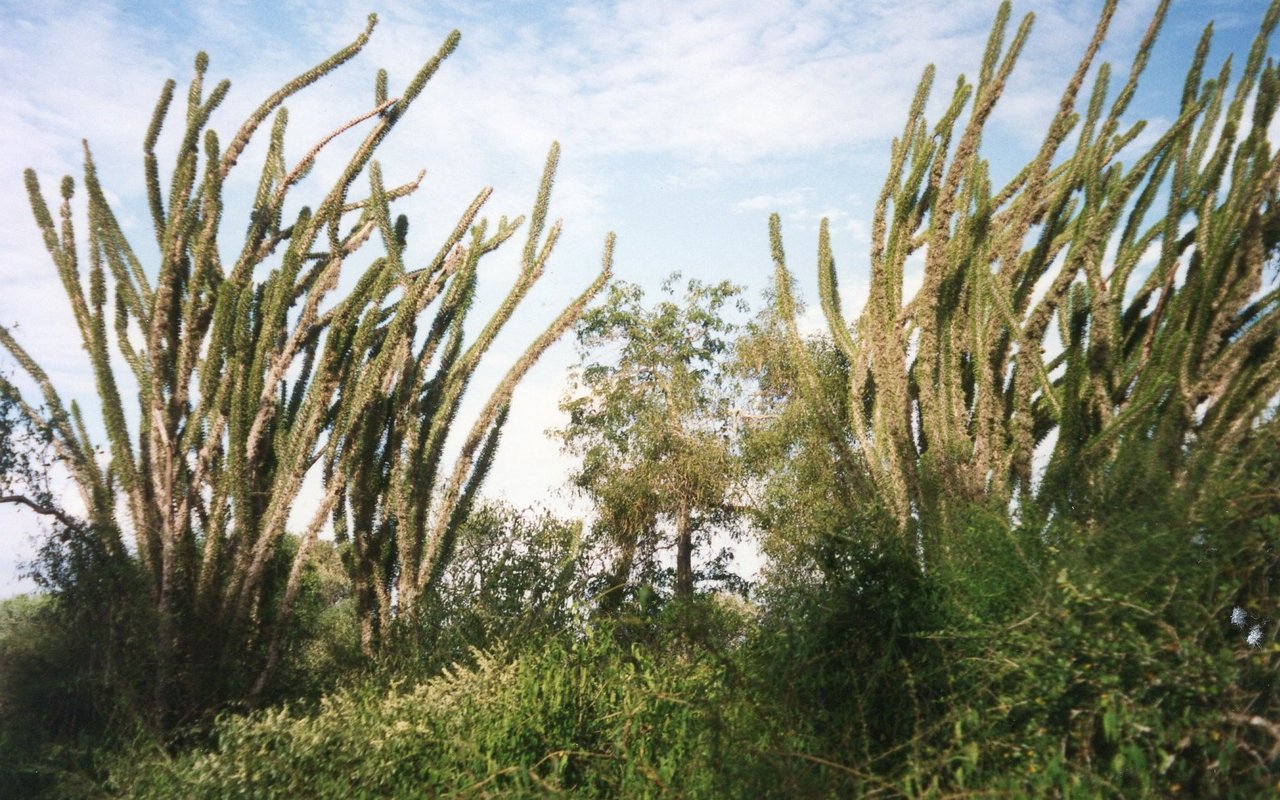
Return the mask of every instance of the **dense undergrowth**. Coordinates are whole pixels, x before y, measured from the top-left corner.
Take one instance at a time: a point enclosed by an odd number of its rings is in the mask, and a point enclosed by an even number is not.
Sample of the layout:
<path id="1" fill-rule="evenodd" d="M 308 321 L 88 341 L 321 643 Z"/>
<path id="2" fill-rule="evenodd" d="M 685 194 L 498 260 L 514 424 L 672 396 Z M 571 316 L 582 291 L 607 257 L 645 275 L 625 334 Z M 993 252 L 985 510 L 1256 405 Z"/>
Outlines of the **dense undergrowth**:
<path id="1" fill-rule="evenodd" d="M 490 600 L 455 609 L 456 641 L 476 644 L 453 663 L 400 662 L 354 671 L 316 702 L 299 699 L 250 712 L 224 712 L 208 732 L 177 743 L 149 736 L 61 743 L 39 756 L 60 773 L 27 778 L 57 796 L 186 797 L 410 797 L 414 796 L 735 797 L 1126 797 L 1130 796 L 1259 797 L 1277 791 L 1277 732 L 1264 724 L 1280 714 L 1280 646 L 1251 646 L 1231 615 L 1237 606 L 1259 609 L 1277 579 L 1276 553 L 1280 516 L 1189 522 L 1163 506 L 1116 513 L 1089 532 L 1058 528 L 1056 542 L 974 513 L 955 534 L 966 542 L 937 574 L 926 576 L 910 554 L 881 551 L 833 564 L 815 552 L 810 576 L 773 577 L 759 604 L 724 595 L 628 606 L 610 621 L 565 617 L 530 628 L 516 619 L 505 632 L 489 618 Z M 5 707 L 5 743 L 20 741 L 19 727 L 69 696 L 62 687 L 7 684 L 5 697 L 41 698 L 42 709 Z M 41 642 L 12 627 L 33 609 L 27 600 L 6 605 L 6 678 L 16 674 L 15 641 L 39 651 Z M 56 650 L 44 651 L 53 661 L 25 671 L 52 677 L 70 672 Z M 1252 493 L 1232 492 L 1219 507 L 1238 508 Z M 341 639 L 322 631 L 311 644 Z"/>

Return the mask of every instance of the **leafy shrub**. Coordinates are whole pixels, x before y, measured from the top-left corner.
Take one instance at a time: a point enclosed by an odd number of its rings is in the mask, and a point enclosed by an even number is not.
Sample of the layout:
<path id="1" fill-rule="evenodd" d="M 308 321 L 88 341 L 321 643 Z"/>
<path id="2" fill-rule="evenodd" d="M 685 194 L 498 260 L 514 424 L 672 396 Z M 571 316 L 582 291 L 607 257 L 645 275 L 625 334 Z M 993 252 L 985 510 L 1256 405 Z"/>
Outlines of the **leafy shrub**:
<path id="1" fill-rule="evenodd" d="M 488 502 L 476 508 L 459 532 L 455 554 L 433 593 L 423 598 L 414 618 L 403 621 L 405 635 L 399 648 L 384 661 L 396 671 L 423 677 L 454 663 L 468 660 L 474 652 L 576 629 L 584 619 L 594 577 L 604 571 L 597 546 L 580 521 L 563 520 L 545 511 L 522 511 L 500 502 Z"/>
<path id="2" fill-rule="evenodd" d="M 1280 537 L 1280 515 L 1257 515 L 1257 499 L 1272 492 L 1255 477 L 1203 489 L 1213 493 L 1209 518 L 1190 516 L 1176 497 L 1152 495 L 1145 503 L 1107 509 L 1093 526 L 1058 522 L 1028 524 L 1040 543 L 1040 556 L 1029 559 L 1022 578 L 1002 566 L 997 549 L 966 554 L 944 571 L 952 622 L 937 634 L 953 656 L 952 691 L 942 713 L 917 737 L 915 755 L 897 777 L 904 790 L 915 797 L 982 790 L 1038 797 L 1256 797 L 1273 793 L 1280 761 L 1280 733 L 1271 721 L 1280 716 L 1276 676 L 1280 669 L 1280 649 L 1273 636 L 1257 635 L 1254 647 L 1232 621 L 1233 609 L 1246 592 L 1253 608 L 1274 607 L 1274 594 L 1261 588 L 1276 585 L 1275 547 Z M 993 604 L 984 587 L 1018 588 Z M 1249 569 L 1236 572 L 1242 559 L 1252 561 Z"/>
<path id="3" fill-rule="evenodd" d="M 473 666 L 456 668 L 412 687 L 357 689 L 327 697 L 311 717 L 283 708 L 247 717 L 225 717 L 217 726 L 217 753 L 192 753 L 176 759 L 158 758 L 115 775 L 113 788 L 132 797 L 347 797 L 436 796 L 457 792 L 473 796 L 522 796 L 565 791 L 581 797 L 652 796 L 672 791 L 710 797 L 730 755 L 727 738 L 718 735 L 724 684 L 710 663 L 663 664 L 651 650 L 617 648 L 608 634 L 595 633 L 580 639 L 562 636 L 510 658 L 499 652 L 474 654 Z"/>

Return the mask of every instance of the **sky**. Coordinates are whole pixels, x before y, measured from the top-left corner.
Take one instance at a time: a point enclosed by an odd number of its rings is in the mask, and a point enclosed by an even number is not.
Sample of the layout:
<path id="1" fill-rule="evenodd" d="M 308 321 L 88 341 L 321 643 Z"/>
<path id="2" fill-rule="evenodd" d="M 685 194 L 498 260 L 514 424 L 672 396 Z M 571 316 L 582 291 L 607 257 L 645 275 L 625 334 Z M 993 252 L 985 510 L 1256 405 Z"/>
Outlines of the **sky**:
<path id="1" fill-rule="evenodd" d="M 197 50 L 210 54 L 209 85 L 226 76 L 233 88 L 212 123 L 226 141 L 248 112 L 276 88 L 356 37 L 371 10 L 380 16 L 372 40 L 360 56 L 291 101 L 285 157 L 292 163 L 332 128 L 372 108 L 374 74 L 387 68 L 393 97 L 453 29 L 463 40 L 380 152 L 389 184 L 428 174 L 420 190 L 398 208 L 411 219 L 409 263 L 425 262 L 481 187 L 495 189 L 484 213 L 491 218 L 528 213 L 551 141 L 563 147 L 551 211 L 565 229 L 544 277 L 493 349 L 472 390 L 473 410 L 524 345 L 596 274 L 606 233 L 617 232 L 614 275 L 655 293 L 667 274 L 740 283 L 756 308 L 773 275 L 767 238 L 768 214 L 781 213 L 789 260 L 804 295 L 816 296 L 816 236 L 819 219 L 828 216 L 848 309 L 857 310 L 865 281 L 871 211 L 913 91 L 927 63 L 937 65 L 932 119 L 958 74 L 975 75 L 997 3 L 993 0 L 622 0 L 594 2 L 337 0 L 142 2 L 0 1 L 0 218 L 10 221 L 0 242 L 0 318 L 46 369 L 66 399 L 76 398 L 94 416 L 93 384 L 66 299 L 32 220 L 21 171 L 33 166 L 50 195 L 62 174 L 80 175 L 86 138 L 109 198 L 135 246 L 151 241 L 142 180 L 142 139 L 164 80 L 176 77 L 181 99 Z M 1030 41 L 994 116 L 983 146 L 997 176 L 1010 175 L 1032 152 L 1087 41 L 1102 3 L 1096 0 L 1018 0 L 1013 15 L 1036 14 Z M 569 513 L 584 508 L 564 484 L 572 465 L 544 432 L 561 424 L 557 408 L 575 352 L 565 340 L 548 353 L 520 387 L 486 493 L 523 507 L 539 503 Z M 1233 51 L 1239 64 L 1267 7 L 1265 0 L 1175 0 L 1129 117 L 1149 119 L 1153 137 L 1175 115 L 1188 59 L 1206 23 L 1216 21 L 1210 73 Z M 20 575 L 41 528 L 30 513 L 0 506 L 0 597 L 32 588 Z M 1101 55 L 1124 74 L 1156 2 L 1123 0 Z M 246 152 L 227 190 L 241 212 L 229 211 L 219 244 L 232 249 L 263 152 L 262 143 Z M 515 276 L 518 240 L 482 268 L 481 296 L 496 299 Z M 325 157 L 297 192 L 315 191 L 341 164 Z M 173 153 L 176 130 L 170 130 L 159 151 Z"/>

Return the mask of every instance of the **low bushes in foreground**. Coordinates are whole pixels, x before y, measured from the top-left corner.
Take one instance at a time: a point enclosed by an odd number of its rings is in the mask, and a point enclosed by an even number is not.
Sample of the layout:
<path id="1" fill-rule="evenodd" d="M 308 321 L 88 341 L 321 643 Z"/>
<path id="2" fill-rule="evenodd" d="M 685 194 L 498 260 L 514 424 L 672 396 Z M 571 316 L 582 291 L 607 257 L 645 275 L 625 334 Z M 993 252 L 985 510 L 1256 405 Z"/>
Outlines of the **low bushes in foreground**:
<path id="1" fill-rule="evenodd" d="M 983 590 L 985 560 L 957 554 L 950 568 L 925 576 L 911 561 L 883 553 L 774 595 L 771 605 L 755 606 L 709 597 L 669 603 L 653 616 L 598 620 L 583 629 L 501 644 L 431 678 L 402 675 L 388 692 L 384 679 L 331 695 L 310 711 L 281 706 L 249 716 L 224 716 L 215 727 L 216 748 L 121 759 L 108 790 L 129 797 L 412 797 L 416 796 L 729 797 L 1259 797 L 1277 791 L 1279 738 L 1263 723 L 1280 715 L 1280 647 L 1254 647 L 1230 618 L 1247 585 L 1274 580 L 1275 564 L 1254 562 L 1256 574 L 1223 580 L 1233 551 L 1273 552 L 1280 526 L 1269 517 L 1200 545 L 1213 553 L 1172 574 L 1154 552 L 1144 568 L 1118 569 L 1140 549 L 1122 538 L 1142 521 L 1128 513 L 1091 533 L 1092 547 L 1057 545 L 1023 561 L 1015 595 L 995 599 Z M 1170 543 L 1187 531 L 1172 520 L 1146 518 L 1150 536 Z M 983 539 L 979 518 L 969 520 L 971 542 Z"/>

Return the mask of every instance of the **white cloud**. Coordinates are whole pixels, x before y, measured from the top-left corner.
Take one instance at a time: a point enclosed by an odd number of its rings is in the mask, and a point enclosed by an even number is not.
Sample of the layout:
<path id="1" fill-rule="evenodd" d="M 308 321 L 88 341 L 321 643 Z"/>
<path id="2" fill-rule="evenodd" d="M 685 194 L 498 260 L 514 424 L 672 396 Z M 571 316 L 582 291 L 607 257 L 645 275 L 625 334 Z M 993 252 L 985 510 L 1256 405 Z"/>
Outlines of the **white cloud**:
<path id="1" fill-rule="evenodd" d="M 737 213 L 749 213 L 769 212 L 781 209 L 793 209 L 804 206 L 813 190 L 805 188 L 798 188 L 779 195 L 759 195 L 740 201 L 733 206 L 733 211 Z"/>
<path id="2" fill-rule="evenodd" d="M 369 49 L 372 59 L 406 75 L 426 48 L 455 24 L 463 28 L 464 40 L 454 64 L 437 82 L 437 102 L 450 110 L 440 134 L 483 140 L 488 146 L 533 157 L 555 135 L 576 151 L 598 157 L 640 153 L 663 153 L 698 164 L 738 164 L 882 141 L 897 132 L 921 70 L 930 60 L 939 63 L 938 105 L 957 72 L 973 73 L 993 14 L 993 3 L 975 0 L 944 5 L 927 0 L 849 4 L 816 1 L 624 0 L 610 4 L 581 3 L 535 17 L 517 7 L 478 3 L 465 10 L 452 3 L 426 12 L 416 4 L 391 3 Z M 1063 49 L 1073 58 L 1086 42 L 1094 12 L 1070 3 L 1020 3 L 1040 13 L 1034 40 L 1019 68 L 1020 84 L 1006 104 L 1012 123 L 1053 107 L 1061 87 Z M 351 5 L 325 18 L 323 29 L 332 46 L 336 19 L 355 25 L 360 17 Z"/>

